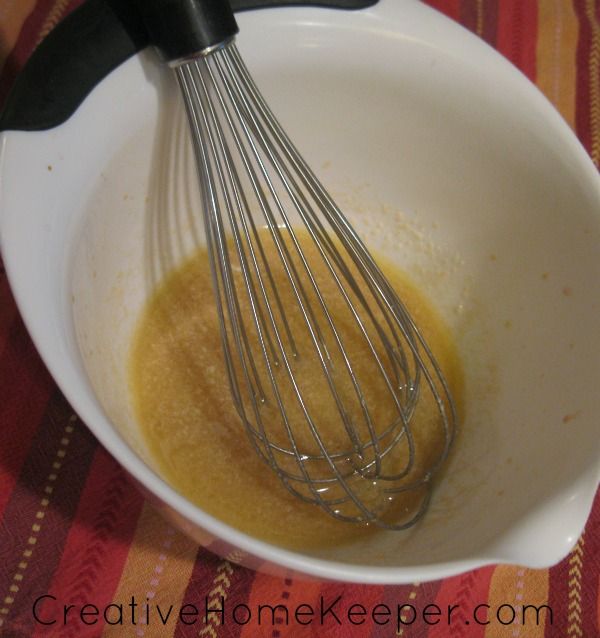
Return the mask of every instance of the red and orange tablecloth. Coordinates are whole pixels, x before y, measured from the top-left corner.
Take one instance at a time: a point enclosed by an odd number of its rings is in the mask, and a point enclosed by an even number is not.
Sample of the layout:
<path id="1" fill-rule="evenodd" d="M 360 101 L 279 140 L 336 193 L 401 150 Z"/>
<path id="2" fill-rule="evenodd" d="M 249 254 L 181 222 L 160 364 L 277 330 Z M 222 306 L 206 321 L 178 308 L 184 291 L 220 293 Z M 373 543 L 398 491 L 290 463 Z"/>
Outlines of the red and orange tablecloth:
<path id="1" fill-rule="evenodd" d="M 600 497 L 574 551 L 557 566 L 544 570 L 530 570 L 515 566 L 490 567 L 438 582 L 386 587 L 303 582 L 266 576 L 230 564 L 204 550 L 167 524 L 143 497 L 75 415 L 44 368 L 26 332 L 11 295 L 4 270 L 0 268 L 0 638 L 51 636 L 63 638 L 229 636 L 280 638 L 310 636 L 340 637 L 401 636 L 413 638 L 597 638 L 600 634 Z M 477 33 L 519 67 L 553 102 L 585 146 L 596 164 L 600 166 L 600 0 L 428 0 L 428 3 Z M 19 70 L 38 42 L 79 2 L 71 0 L 1 0 L 0 9 L 0 105 Z M 394 614 L 387 623 L 366 622 L 357 626 L 339 616 L 337 608 L 355 603 L 371 609 L 380 603 L 394 609 L 405 602 L 404 623 L 398 628 Z M 304 626 L 292 619 L 287 623 L 282 608 L 245 623 L 245 605 L 253 611 L 261 604 L 294 608 L 301 603 L 334 608 L 321 621 Z M 435 604 L 445 613 L 423 620 L 422 609 Z M 34 615 L 34 603 L 44 595 L 43 614 Z M 211 610 L 225 605 L 225 614 L 204 614 L 206 604 Z M 449 627 L 446 609 L 456 605 Z M 419 610 L 420 617 L 411 624 L 411 609 Z M 532 611 L 521 618 L 524 605 Z"/>

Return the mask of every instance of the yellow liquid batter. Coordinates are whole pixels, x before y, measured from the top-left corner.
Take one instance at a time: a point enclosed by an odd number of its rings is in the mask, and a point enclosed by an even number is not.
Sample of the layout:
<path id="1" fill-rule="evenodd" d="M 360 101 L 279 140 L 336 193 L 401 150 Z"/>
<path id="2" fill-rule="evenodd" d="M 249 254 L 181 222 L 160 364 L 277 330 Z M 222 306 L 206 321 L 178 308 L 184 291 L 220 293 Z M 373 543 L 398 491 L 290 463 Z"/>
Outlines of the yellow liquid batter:
<path id="1" fill-rule="evenodd" d="M 223 355 L 206 250 L 201 250 L 165 278 L 145 307 L 132 346 L 130 362 L 130 382 L 136 416 L 149 448 L 166 480 L 190 500 L 219 519 L 260 539 L 293 549 L 338 545 L 377 531 L 376 527 L 338 521 L 313 504 L 305 503 L 290 494 L 270 468 L 259 458 L 233 405 Z M 267 248 L 267 258 L 273 271 L 274 284 L 286 313 L 299 357 L 293 357 L 294 372 L 328 449 L 340 449 L 346 434 L 339 426 L 336 406 L 327 390 L 309 334 L 273 248 Z M 392 400 L 372 367 L 372 356 L 364 339 L 356 336 L 356 328 L 321 259 L 305 236 L 300 235 L 308 260 L 314 270 L 370 408 L 377 433 L 389 423 L 393 410 Z M 434 309 L 401 272 L 384 259 L 375 258 L 411 314 L 442 369 L 457 407 L 462 401 L 462 370 L 451 336 Z M 423 475 L 443 447 L 439 413 L 432 397 L 423 389 L 413 420 L 416 460 L 409 478 L 415 479 Z M 276 370 L 285 404 L 290 407 L 290 422 L 304 453 L 319 452 L 280 366 Z M 325 335 L 340 393 L 359 434 L 366 433 L 361 410 L 329 335 Z M 286 439 L 275 401 L 268 393 L 260 410 L 269 437 L 283 445 Z M 384 516 L 390 521 L 412 509 L 422 494 L 407 494 L 395 499 Z M 401 446 L 388 458 L 400 469 L 406 461 L 406 446 Z M 268 387 L 267 372 L 259 357 L 257 376 Z M 247 300 L 241 297 L 241 316 L 251 317 Z M 250 347 L 257 354 L 259 343 L 249 327 Z M 250 394 L 242 389 L 243 402 L 249 406 Z M 239 269 L 234 266 L 236 281 L 241 282 Z M 319 325 L 327 324 L 323 316 L 318 316 Z"/>

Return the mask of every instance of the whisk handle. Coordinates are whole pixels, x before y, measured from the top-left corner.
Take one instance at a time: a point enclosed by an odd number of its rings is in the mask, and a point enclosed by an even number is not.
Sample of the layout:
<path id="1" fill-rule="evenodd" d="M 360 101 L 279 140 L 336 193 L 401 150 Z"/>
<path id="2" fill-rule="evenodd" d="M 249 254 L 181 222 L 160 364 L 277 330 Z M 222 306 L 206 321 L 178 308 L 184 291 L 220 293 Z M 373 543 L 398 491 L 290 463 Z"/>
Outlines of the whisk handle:
<path id="1" fill-rule="evenodd" d="M 138 8 L 143 18 L 151 42 L 158 50 L 165 61 L 171 62 L 191 57 L 211 49 L 228 40 L 239 31 L 228 0 L 137 0 Z"/>
<path id="2" fill-rule="evenodd" d="M 19 75 L 0 114 L 0 132 L 10 130 L 36 131 L 52 128 L 66 121 L 95 86 L 114 69 L 131 56 L 149 44 L 149 36 L 134 0 L 85 0 L 81 5 L 60 22 L 40 44 Z M 231 0 L 232 7 L 237 11 L 269 6 L 310 5 L 344 9 L 360 9 L 375 4 L 378 0 Z"/>

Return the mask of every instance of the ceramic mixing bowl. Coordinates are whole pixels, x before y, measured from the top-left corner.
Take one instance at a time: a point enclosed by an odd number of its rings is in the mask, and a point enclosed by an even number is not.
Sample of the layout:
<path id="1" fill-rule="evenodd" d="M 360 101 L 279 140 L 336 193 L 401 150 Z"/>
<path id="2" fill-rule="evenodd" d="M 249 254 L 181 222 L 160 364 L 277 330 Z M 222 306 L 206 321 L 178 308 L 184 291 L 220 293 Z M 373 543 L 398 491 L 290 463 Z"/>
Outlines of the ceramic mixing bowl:
<path id="1" fill-rule="evenodd" d="M 0 232 L 3 258 L 18 305 L 37 348 L 69 402 L 98 439 L 173 522 L 211 550 L 243 564 L 270 571 L 292 570 L 314 576 L 360 582 L 405 583 L 443 577 L 491 563 L 506 562 L 545 567 L 564 557 L 580 535 L 597 488 L 600 464 L 600 339 L 600 177 L 575 136 L 541 94 L 501 56 L 454 23 L 415 1 L 384 0 L 366 11 L 346 12 L 314 8 L 276 9 L 240 14 L 239 47 L 260 87 L 290 135 L 367 243 L 405 269 L 440 311 L 455 335 L 465 372 L 465 413 L 455 451 L 425 519 L 408 532 L 382 532 L 351 545 L 302 553 L 288 551 L 257 540 L 207 515 L 164 481 L 138 432 L 127 388 L 127 354 L 136 320 L 155 283 L 202 239 L 191 238 L 188 214 L 199 214 L 199 197 L 182 108 L 172 76 L 150 50 L 135 56 L 104 79 L 66 123 L 46 132 L 2 134 L 0 172 Z"/>

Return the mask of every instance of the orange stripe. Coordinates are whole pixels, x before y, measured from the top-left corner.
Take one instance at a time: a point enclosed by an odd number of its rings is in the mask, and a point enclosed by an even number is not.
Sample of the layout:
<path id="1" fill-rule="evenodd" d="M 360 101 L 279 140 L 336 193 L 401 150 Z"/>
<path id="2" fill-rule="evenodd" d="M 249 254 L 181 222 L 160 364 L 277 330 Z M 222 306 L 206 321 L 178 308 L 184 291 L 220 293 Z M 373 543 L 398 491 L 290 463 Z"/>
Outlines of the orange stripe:
<path id="1" fill-rule="evenodd" d="M 101 638 L 121 638 L 124 634 L 148 638 L 168 638 L 173 636 L 179 616 L 179 611 L 188 581 L 191 575 L 198 546 L 185 536 L 173 528 L 149 505 L 145 504 L 141 514 L 136 531 L 119 584 L 113 598 L 114 603 L 128 605 L 133 595 L 136 600 L 138 613 L 137 624 L 134 628 L 129 621 L 127 625 L 106 625 Z M 172 604 L 172 611 L 165 626 L 156 612 L 156 605 L 160 606 L 164 617 Z M 141 622 L 145 615 L 143 607 L 148 600 L 151 606 L 148 625 Z"/>
<path id="2" fill-rule="evenodd" d="M 490 608 L 488 620 L 490 621 L 485 633 L 485 638 L 544 638 L 545 626 L 548 619 L 545 611 L 541 611 L 538 620 L 536 610 L 532 606 L 538 607 L 547 603 L 549 588 L 549 570 L 533 570 L 510 566 L 499 566 L 495 571 L 491 582 L 488 602 Z M 516 613 L 514 622 L 506 625 L 502 622 L 509 622 L 512 618 L 513 608 Z M 522 606 L 529 606 L 525 611 Z M 496 615 L 498 611 L 499 620 Z"/>
<path id="3" fill-rule="evenodd" d="M 576 78 L 576 52 L 578 33 L 578 21 L 571 2 L 566 2 L 562 0 L 543 0 L 539 2 L 538 25 L 538 39 L 536 52 L 537 64 L 537 85 L 553 103 L 571 127 L 575 128 Z"/>
<path id="4" fill-rule="evenodd" d="M 37 0 L 4 0 L 0 5 L 0 72 L 8 56 L 15 45 L 22 27 L 26 19 L 33 11 L 36 5 Z"/>
<path id="5" fill-rule="evenodd" d="M 532 605 L 538 607 L 548 603 L 549 583 L 549 569 L 544 570 L 526 570 L 521 605 Z M 540 613 L 539 620 L 536 611 L 530 607 L 531 611 L 525 615 L 524 621 L 519 638 L 544 638 L 546 625 L 549 621 L 545 611 Z"/>

